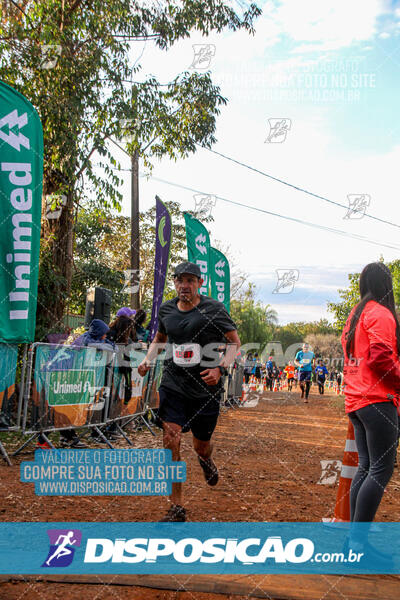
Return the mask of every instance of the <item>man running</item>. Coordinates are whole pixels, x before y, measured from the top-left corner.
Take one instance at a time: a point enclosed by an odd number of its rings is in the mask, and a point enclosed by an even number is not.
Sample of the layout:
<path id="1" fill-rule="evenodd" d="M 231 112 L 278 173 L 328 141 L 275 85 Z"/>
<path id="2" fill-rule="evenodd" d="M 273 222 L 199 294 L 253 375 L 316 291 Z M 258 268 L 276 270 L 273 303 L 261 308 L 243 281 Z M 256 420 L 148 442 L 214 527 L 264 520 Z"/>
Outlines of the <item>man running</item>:
<path id="1" fill-rule="evenodd" d="M 304 399 L 304 403 L 308 403 L 308 399 L 311 385 L 311 380 L 313 363 L 314 359 L 314 353 L 310 351 L 308 343 L 303 343 L 302 350 L 298 351 L 295 358 L 295 363 L 299 368 L 299 379 L 301 391 L 301 398 Z"/>
<path id="2" fill-rule="evenodd" d="M 323 365 L 321 360 L 317 360 L 317 365 L 315 368 L 316 379 L 318 386 L 319 390 L 319 394 L 324 394 L 324 389 L 326 377 L 328 375 L 328 371 L 325 365 Z"/>
<path id="3" fill-rule="evenodd" d="M 292 390 L 293 383 L 294 379 L 295 368 L 290 360 L 288 364 L 284 369 L 286 373 L 287 377 L 288 387 L 288 391 L 291 392 Z"/>
<path id="4" fill-rule="evenodd" d="M 279 388 L 279 370 L 275 363 L 273 363 L 272 376 L 273 386 L 273 390 L 278 390 Z"/>
<path id="5" fill-rule="evenodd" d="M 272 391 L 273 385 L 273 378 L 272 374 L 273 370 L 273 363 L 272 356 L 270 356 L 266 362 L 265 368 L 266 372 L 266 385 L 268 390 Z"/>
<path id="6" fill-rule="evenodd" d="M 181 434 L 191 430 L 193 438 L 193 445 L 208 484 L 214 486 L 218 481 L 218 470 L 211 457 L 213 448 L 210 440 L 217 423 L 222 387 L 221 376 L 234 360 L 240 346 L 240 342 L 235 325 L 221 302 L 198 294 L 203 282 L 199 266 L 188 261 L 175 267 L 174 280 L 177 297 L 162 304 L 159 311 L 159 320 L 158 331 L 144 359 L 138 369 L 140 375 L 144 376 L 163 344 L 169 342 L 159 391 L 160 403 L 158 415 L 162 423 L 164 448 L 171 449 L 173 461 L 180 461 Z M 171 505 L 163 521 L 177 522 L 186 520 L 186 510 L 182 504 L 182 483 L 172 483 Z M 216 349 L 221 343 L 228 341 L 225 357 L 220 358 Z"/>

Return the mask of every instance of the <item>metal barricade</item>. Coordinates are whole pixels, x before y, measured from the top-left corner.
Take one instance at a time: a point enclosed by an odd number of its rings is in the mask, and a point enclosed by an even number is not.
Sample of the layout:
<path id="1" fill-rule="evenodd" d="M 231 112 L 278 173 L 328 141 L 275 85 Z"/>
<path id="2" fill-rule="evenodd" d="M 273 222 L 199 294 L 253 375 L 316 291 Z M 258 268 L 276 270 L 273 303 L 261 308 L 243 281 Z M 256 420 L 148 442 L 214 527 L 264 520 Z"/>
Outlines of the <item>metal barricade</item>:
<path id="1" fill-rule="evenodd" d="M 18 353 L 18 345 L 2 343 L 0 345 L 0 428 L 4 430 L 9 429 L 16 429 L 18 424 L 18 414 L 16 397 L 15 392 L 16 376 Z"/>
<path id="2" fill-rule="evenodd" d="M 113 380 L 107 420 L 113 421 L 141 415 L 145 413 L 145 397 L 149 379 L 149 374 L 141 377 L 138 372 L 138 367 L 146 355 L 146 351 L 128 348 L 125 346 L 117 346 L 113 372 Z"/>
<path id="3" fill-rule="evenodd" d="M 146 401 L 145 403 L 146 409 L 153 411 L 157 410 L 159 406 L 159 389 L 161 382 L 163 371 L 165 356 L 165 352 L 161 352 L 151 370 L 151 376 L 149 381 L 148 392 L 146 396 Z"/>
<path id="4" fill-rule="evenodd" d="M 14 344 L 0 343 L 0 431 L 6 431 L 18 429 L 18 414 L 17 401 L 15 392 L 16 376 L 18 353 L 18 346 Z M 0 440 L 0 452 L 3 458 L 10 467 L 11 462 L 7 452 Z"/>
<path id="5" fill-rule="evenodd" d="M 47 431 L 102 425 L 106 423 L 114 358 L 114 351 L 90 346 L 84 347 L 36 343 L 30 346 L 24 394 L 24 407 L 22 428 L 24 433 L 39 433 Z"/>

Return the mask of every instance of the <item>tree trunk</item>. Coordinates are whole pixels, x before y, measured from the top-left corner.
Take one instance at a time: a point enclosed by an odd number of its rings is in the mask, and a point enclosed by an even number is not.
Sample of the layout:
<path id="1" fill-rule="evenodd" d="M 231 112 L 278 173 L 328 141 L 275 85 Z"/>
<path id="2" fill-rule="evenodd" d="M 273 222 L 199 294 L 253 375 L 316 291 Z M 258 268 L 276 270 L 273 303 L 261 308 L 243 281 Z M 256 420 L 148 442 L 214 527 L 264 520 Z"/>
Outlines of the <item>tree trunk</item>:
<path id="1" fill-rule="evenodd" d="M 37 334 L 42 339 L 50 332 L 63 332 L 65 328 L 63 321 L 66 301 L 69 295 L 71 284 L 73 260 L 73 246 L 74 206 L 72 193 L 69 193 L 62 209 L 60 217 L 56 219 L 46 219 L 46 193 L 44 197 L 44 206 L 41 233 L 41 255 L 39 279 L 37 319 Z M 44 189 L 51 189 L 50 185 L 45 184 Z"/>

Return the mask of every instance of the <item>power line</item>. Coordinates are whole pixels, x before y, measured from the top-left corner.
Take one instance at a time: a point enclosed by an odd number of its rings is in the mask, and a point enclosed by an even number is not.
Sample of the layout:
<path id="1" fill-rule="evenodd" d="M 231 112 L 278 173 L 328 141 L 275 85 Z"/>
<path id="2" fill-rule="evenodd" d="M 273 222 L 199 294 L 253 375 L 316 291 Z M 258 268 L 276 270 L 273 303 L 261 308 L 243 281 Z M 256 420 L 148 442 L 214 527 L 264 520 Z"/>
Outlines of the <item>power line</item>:
<path id="1" fill-rule="evenodd" d="M 348 210 L 348 206 L 339 203 L 290 183 L 244 163 L 217 151 L 206 147 L 196 143 L 197 146 L 215 154 L 223 158 L 259 174 L 275 181 L 324 201 Z M 400 228 L 400 225 L 369 214 L 365 212 L 364 215 L 371 219 L 399 228 Z"/>
<path id="2" fill-rule="evenodd" d="M 291 217 L 235 201 L 213 194 L 178 184 L 156 177 L 141 173 L 141 177 L 149 177 L 156 181 L 195 193 L 204 195 L 213 196 L 217 199 L 228 203 L 259 212 L 273 216 L 299 224 L 304 225 L 346 237 L 369 243 L 375 245 L 400 251 L 400 246 L 391 245 L 386 243 L 373 240 L 357 234 L 353 234 L 342 230 L 337 229 Z"/>

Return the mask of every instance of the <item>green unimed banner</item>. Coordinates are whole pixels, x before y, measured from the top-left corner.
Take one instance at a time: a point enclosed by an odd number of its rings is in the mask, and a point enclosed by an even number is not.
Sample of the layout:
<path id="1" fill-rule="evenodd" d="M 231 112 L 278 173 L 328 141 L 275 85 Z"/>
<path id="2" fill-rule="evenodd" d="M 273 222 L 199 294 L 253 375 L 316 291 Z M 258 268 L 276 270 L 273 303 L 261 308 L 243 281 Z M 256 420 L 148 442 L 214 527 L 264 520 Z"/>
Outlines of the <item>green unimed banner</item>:
<path id="1" fill-rule="evenodd" d="M 197 264 L 200 268 L 203 280 L 203 284 L 199 291 L 201 295 L 209 296 L 209 288 L 210 272 L 209 265 L 210 243 L 208 231 L 202 223 L 187 213 L 184 213 L 186 228 L 186 233 L 188 252 L 188 259 L 189 261 Z"/>
<path id="2" fill-rule="evenodd" d="M 210 264 L 211 286 L 211 296 L 224 304 L 227 311 L 230 312 L 230 270 L 229 263 L 224 254 L 211 246 L 210 251 Z"/>
<path id="3" fill-rule="evenodd" d="M 95 372 L 92 370 L 71 370 L 67 371 L 50 371 L 48 374 L 48 406 L 84 405 L 93 402 L 94 395 L 97 388 L 95 388 Z"/>
<path id="4" fill-rule="evenodd" d="M 42 195 L 43 161 L 43 138 L 41 122 L 36 111 L 29 101 L 14 89 L 0 81 L 0 342 L 31 342 L 34 338 L 36 314 Z"/>

